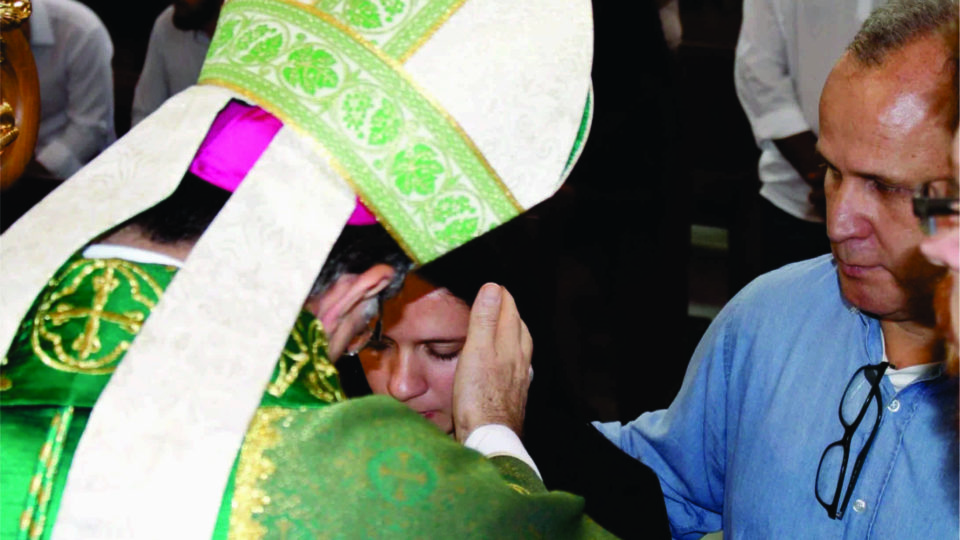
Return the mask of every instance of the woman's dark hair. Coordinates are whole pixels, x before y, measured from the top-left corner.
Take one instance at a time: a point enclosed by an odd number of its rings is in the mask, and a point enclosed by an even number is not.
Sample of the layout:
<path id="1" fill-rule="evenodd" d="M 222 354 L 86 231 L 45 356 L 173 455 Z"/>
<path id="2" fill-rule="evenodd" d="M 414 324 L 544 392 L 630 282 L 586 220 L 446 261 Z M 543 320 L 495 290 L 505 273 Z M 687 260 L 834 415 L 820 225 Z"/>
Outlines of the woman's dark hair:
<path id="1" fill-rule="evenodd" d="M 513 221 L 479 238 L 472 240 L 417 270 L 418 275 L 433 285 L 447 289 L 455 296 L 472 305 L 480 288 L 486 283 L 494 282 L 506 287 L 515 298 L 519 306 L 528 288 L 520 265 L 511 251 L 511 239 L 517 236 Z"/>

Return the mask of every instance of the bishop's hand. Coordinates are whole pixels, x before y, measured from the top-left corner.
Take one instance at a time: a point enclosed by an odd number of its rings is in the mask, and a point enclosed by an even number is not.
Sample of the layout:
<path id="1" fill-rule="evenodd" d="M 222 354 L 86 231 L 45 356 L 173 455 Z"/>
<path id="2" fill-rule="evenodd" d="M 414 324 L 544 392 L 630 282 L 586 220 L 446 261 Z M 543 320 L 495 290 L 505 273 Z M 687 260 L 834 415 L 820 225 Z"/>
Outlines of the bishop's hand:
<path id="1" fill-rule="evenodd" d="M 520 317 L 513 298 L 507 290 L 495 284 L 489 283 L 482 287 L 472 307 L 467 338 L 458 363 L 454 384 L 453 410 L 456 439 L 463 443 L 473 430 L 482 425 L 491 424 L 504 424 L 519 435 L 522 427 L 531 375 L 530 364 L 533 346 L 531 335 Z"/>

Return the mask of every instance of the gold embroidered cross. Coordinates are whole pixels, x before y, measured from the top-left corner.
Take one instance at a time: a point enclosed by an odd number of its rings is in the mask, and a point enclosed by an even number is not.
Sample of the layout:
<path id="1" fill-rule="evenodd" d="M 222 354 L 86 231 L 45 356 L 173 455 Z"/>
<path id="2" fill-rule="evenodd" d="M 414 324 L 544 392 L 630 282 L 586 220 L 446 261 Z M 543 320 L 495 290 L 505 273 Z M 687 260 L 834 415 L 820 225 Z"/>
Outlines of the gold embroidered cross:
<path id="1" fill-rule="evenodd" d="M 78 353 L 78 361 L 85 361 L 92 353 L 99 352 L 101 345 L 99 334 L 101 321 L 106 321 L 116 324 L 130 334 L 137 334 L 144 319 L 143 313 L 135 311 L 124 313 L 116 313 L 107 311 L 105 307 L 111 293 L 119 286 L 120 282 L 114 275 L 114 269 L 107 267 L 103 275 L 93 277 L 93 283 L 95 294 L 92 308 L 76 307 L 63 303 L 57 305 L 54 312 L 48 315 L 49 319 L 53 325 L 60 326 L 73 319 L 86 317 L 85 329 L 71 344 L 71 349 Z"/>
<path id="2" fill-rule="evenodd" d="M 31 346 L 35 354 L 47 365 L 59 370 L 95 374 L 112 373 L 116 362 L 126 351 L 163 290 L 146 272 L 133 263 L 117 259 L 80 259 L 64 269 L 51 281 L 49 290 L 35 316 L 31 340 Z M 125 311 L 109 311 L 107 307 L 112 295 L 121 293 L 120 287 L 124 287 L 122 296 L 144 307 L 133 307 Z M 110 351 L 102 351 L 101 333 L 106 322 L 128 334 L 129 338 L 111 333 Z M 85 283 L 89 283 L 93 293 L 92 297 L 73 297 Z M 84 322 L 82 329 L 64 325 L 77 320 Z"/>

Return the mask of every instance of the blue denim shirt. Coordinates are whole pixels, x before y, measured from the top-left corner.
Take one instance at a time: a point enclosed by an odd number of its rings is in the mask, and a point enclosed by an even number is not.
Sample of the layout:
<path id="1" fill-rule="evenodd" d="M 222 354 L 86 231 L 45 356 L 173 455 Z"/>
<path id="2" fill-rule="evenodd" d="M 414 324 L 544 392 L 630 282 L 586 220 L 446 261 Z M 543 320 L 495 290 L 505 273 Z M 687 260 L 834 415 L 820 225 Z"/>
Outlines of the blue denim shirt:
<path id="1" fill-rule="evenodd" d="M 787 539 L 891 538 L 958 539 L 958 483 L 957 380 L 941 376 L 914 382 L 897 393 L 886 376 L 880 385 L 884 407 L 882 421 L 842 520 L 831 520 L 814 495 L 817 468 L 824 448 L 844 435 L 837 411 L 846 385 L 859 366 L 881 362 L 883 351 L 879 321 L 856 310 L 842 298 L 833 260 L 829 255 L 791 265 L 757 279 L 730 301 L 710 327 L 694 353 L 679 394 L 668 409 L 644 414 L 630 423 L 594 423 L 607 438 L 657 472 L 664 496 L 673 537 L 693 539 L 722 527 L 725 538 Z M 850 466 L 871 430 L 860 428 L 852 440 Z"/>

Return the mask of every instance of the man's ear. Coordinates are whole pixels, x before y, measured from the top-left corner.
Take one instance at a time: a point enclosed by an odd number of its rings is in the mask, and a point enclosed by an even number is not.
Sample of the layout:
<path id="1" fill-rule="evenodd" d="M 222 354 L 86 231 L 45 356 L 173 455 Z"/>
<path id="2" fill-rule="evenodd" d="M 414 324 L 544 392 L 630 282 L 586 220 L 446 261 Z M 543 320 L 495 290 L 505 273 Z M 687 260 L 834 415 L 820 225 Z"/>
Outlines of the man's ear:
<path id="1" fill-rule="evenodd" d="M 396 271 L 391 266 L 384 264 L 377 264 L 361 274 L 344 274 L 321 295 L 307 301 L 307 308 L 314 313 L 323 325 L 329 338 L 333 339 L 344 319 L 348 317 L 355 309 L 374 298 L 389 285 Z"/>

